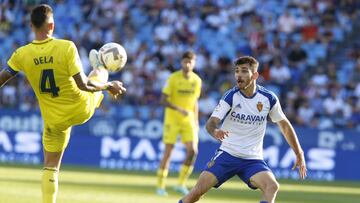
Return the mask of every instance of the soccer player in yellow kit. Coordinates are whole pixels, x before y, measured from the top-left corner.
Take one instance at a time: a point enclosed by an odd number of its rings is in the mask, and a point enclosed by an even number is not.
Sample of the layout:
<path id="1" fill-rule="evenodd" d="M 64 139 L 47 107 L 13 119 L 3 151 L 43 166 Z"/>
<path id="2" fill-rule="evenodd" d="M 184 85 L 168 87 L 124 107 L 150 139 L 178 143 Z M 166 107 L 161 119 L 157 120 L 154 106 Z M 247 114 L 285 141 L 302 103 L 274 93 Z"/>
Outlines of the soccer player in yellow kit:
<path id="1" fill-rule="evenodd" d="M 163 141 L 165 145 L 164 153 L 157 173 L 158 179 L 157 190 L 157 194 L 163 196 L 168 196 L 165 188 L 170 160 L 170 156 L 178 135 L 181 135 L 181 141 L 186 145 L 186 157 L 180 170 L 178 182 L 174 189 L 184 195 L 188 193 L 185 183 L 193 169 L 193 165 L 195 161 L 197 153 L 199 124 L 198 119 L 198 101 L 201 91 L 201 78 L 195 73 L 193 71 L 195 64 L 196 56 L 193 52 L 189 51 L 183 54 L 181 61 L 182 69 L 171 74 L 166 83 L 162 91 L 161 103 L 165 106 L 165 113 L 163 133 Z"/>
<path id="2" fill-rule="evenodd" d="M 31 28 L 35 35 L 35 40 L 28 44 L 17 49 L 12 55 L 8 62 L 8 67 L 4 69 L 0 72 L 0 88 L 20 71 L 24 73 L 28 80 L 39 102 L 41 112 L 44 123 L 43 135 L 42 139 L 44 148 L 44 167 L 42 179 L 42 194 L 44 203 L 55 203 L 58 186 L 58 174 L 63 154 L 69 140 L 72 126 L 81 124 L 90 119 L 94 112 L 95 108 L 99 106 L 103 97 L 101 90 L 108 90 L 115 98 L 126 90 L 119 81 L 115 81 L 107 82 L 108 78 L 108 72 L 100 63 L 98 59 L 97 53 L 94 49 L 90 53 L 90 62 L 94 68 L 90 73 L 88 77 L 84 74 L 78 52 L 73 42 L 66 40 L 56 39 L 52 37 L 54 29 L 54 22 L 52 8 L 47 5 L 43 4 L 34 8 L 31 13 Z"/>

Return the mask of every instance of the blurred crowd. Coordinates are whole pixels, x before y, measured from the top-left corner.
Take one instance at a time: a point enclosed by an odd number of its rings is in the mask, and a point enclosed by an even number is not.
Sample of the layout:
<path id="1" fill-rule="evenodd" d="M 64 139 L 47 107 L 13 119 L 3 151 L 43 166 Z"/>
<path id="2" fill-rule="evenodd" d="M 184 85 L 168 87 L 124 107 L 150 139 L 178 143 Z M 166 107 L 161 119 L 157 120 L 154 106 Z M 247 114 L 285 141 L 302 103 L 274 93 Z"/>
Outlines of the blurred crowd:
<path id="1" fill-rule="evenodd" d="M 87 56 L 90 49 L 99 48 L 106 42 L 118 42 L 124 46 L 128 55 L 128 62 L 125 69 L 110 77 L 121 79 L 129 91 L 118 101 L 114 101 L 107 95 L 98 114 L 109 116 L 121 115 L 127 117 L 139 117 L 146 119 L 162 116 L 162 107 L 158 104 L 162 87 L 171 72 L 180 68 L 179 60 L 183 52 L 190 49 L 195 51 L 197 55 L 196 71 L 203 80 L 203 89 L 199 103 L 202 122 L 206 120 L 225 91 L 235 85 L 232 62 L 237 57 L 243 55 L 252 55 L 260 61 L 259 71 L 261 75 L 258 83 L 275 92 L 279 97 L 285 113 L 294 124 L 320 128 L 348 128 L 360 130 L 360 42 L 356 36 L 359 26 L 359 16 L 360 2 L 355 0 L 189 0 L 51 0 L 47 1 L 35 0 L 2 0 L 0 7 L 0 66 L 5 67 L 8 59 L 14 50 L 32 40 L 29 24 L 29 12 L 33 6 L 39 3 L 48 3 L 53 7 L 55 20 L 55 37 L 73 40 L 78 48 L 85 72 L 89 72 L 90 67 Z M 20 75 L 0 90 L 0 108 L 15 108 L 24 111 L 29 111 L 37 108 L 36 100 L 26 79 Z"/>

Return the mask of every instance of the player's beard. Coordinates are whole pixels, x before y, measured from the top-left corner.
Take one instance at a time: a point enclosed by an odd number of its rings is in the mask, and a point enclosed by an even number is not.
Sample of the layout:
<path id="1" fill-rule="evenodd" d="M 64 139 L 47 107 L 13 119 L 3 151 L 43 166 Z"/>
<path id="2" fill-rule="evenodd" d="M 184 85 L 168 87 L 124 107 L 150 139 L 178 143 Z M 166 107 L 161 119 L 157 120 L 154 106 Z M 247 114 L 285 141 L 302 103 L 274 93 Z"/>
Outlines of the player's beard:
<path id="1" fill-rule="evenodd" d="M 245 91 L 246 90 L 252 85 L 253 81 L 253 79 L 247 80 L 242 79 L 238 79 L 237 82 L 238 86 L 240 89 Z"/>

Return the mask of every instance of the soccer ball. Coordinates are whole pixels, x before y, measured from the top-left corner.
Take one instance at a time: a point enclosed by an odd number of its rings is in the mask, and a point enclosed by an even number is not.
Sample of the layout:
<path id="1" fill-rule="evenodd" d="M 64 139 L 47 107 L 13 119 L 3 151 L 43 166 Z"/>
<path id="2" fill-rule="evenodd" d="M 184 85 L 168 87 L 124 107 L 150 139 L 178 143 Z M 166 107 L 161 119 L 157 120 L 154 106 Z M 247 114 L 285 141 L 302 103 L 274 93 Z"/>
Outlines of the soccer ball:
<path id="1" fill-rule="evenodd" d="M 106 69 L 110 72 L 116 72 L 121 70 L 125 65 L 127 61 L 127 55 L 125 49 L 120 44 L 111 42 L 104 45 L 100 48 L 99 53 L 99 59 L 104 65 Z"/>

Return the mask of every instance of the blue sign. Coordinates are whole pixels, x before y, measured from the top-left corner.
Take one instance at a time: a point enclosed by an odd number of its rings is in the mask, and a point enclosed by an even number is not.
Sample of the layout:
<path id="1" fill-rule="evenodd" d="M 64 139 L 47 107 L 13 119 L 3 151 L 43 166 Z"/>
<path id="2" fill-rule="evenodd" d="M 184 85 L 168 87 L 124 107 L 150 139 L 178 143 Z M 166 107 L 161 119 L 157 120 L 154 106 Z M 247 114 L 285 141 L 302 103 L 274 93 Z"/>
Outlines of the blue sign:
<path id="1" fill-rule="evenodd" d="M 149 120 L 95 117 L 84 124 L 73 128 L 71 138 L 63 159 L 63 164 L 72 164 L 113 169 L 136 170 L 153 171 L 157 169 L 165 146 L 161 143 L 162 134 L 162 121 L 158 119 Z M 360 155 L 360 133 L 356 131 L 335 129 L 331 130 L 322 130 L 297 127 L 296 131 L 304 151 L 308 169 L 308 178 L 319 180 L 360 180 L 360 163 L 358 159 Z M 43 159 L 41 139 L 42 133 L 42 121 L 40 115 L 36 113 L 25 113 L 1 110 L 0 119 L 0 162 L 9 163 L 41 164 Z M 286 178 L 298 178 L 298 171 L 291 170 L 295 160 L 295 156 L 277 126 L 269 125 L 267 129 L 264 144 L 264 158 L 277 177 Z M 200 131 L 199 154 L 195 166 L 195 171 L 201 171 L 219 146 L 219 143 L 206 133 L 203 125 Z M 175 145 L 171 159 L 170 170 L 177 171 L 185 157 L 185 148 L 180 142 Z"/>

